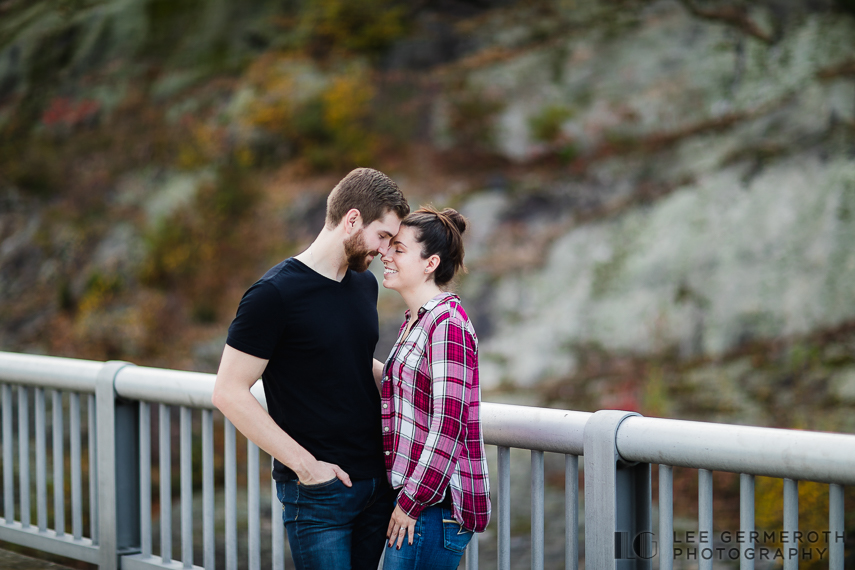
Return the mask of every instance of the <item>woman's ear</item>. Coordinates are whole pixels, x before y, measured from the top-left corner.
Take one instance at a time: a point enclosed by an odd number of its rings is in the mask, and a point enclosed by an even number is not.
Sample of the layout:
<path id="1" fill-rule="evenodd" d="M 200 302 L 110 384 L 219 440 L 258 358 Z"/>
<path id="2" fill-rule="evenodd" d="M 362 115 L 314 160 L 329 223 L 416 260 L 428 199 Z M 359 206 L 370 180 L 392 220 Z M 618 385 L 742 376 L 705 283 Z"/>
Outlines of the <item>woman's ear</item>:
<path id="1" fill-rule="evenodd" d="M 427 259 L 427 264 L 425 269 L 425 273 L 429 275 L 437 269 L 440 262 L 440 259 L 438 255 L 434 254 Z"/>

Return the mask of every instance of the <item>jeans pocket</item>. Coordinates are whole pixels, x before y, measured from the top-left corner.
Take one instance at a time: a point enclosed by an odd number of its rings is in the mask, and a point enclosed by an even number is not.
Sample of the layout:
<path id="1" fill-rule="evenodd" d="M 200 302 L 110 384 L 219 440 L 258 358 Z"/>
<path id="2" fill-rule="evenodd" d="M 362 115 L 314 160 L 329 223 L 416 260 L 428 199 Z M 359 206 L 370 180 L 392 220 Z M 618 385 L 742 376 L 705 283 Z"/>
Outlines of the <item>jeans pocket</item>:
<path id="1" fill-rule="evenodd" d="M 443 517 L 442 523 L 443 531 L 443 544 L 446 549 L 458 553 L 463 553 L 473 536 L 473 532 L 465 529 L 454 519 Z"/>
<path id="2" fill-rule="evenodd" d="M 333 477 L 331 480 L 315 484 L 308 485 L 300 482 L 297 483 L 301 491 L 306 490 L 318 490 L 330 487 L 339 480 L 338 477 Z"/>

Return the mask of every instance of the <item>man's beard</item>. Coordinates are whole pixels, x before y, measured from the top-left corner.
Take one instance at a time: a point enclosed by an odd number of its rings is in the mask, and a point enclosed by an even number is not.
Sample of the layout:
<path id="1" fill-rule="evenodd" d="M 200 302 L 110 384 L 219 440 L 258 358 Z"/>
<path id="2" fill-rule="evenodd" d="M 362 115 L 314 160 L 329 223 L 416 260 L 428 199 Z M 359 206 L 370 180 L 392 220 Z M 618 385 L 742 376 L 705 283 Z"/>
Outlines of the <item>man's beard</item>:
<path id="1" fill-rule="evenodd" d="M 344 242 L 344 246 L 347 264 L 349 269 L 358 272 L 363 272 L 367 270 L 370 264 L 369 256 L 377 256 L 380 252 L 370 250 L 365 247 L 364 238 L 362 228 L 359 231 Z"/>

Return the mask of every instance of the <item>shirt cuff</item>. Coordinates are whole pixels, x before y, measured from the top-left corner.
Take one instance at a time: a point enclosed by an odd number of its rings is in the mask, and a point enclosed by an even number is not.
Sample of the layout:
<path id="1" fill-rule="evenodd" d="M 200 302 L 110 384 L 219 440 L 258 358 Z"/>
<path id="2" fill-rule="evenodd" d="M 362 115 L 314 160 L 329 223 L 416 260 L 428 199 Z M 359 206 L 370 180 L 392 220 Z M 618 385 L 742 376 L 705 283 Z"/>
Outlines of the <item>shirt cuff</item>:
<path id="1" fill-rule="evenodd" d="M 398 496 L 398 505 L 406 515 L 415 520 L 417 520 L 421 513 L 425 508 L 426 506 L 417 502 L 408 496 L 403 489 Z"/>

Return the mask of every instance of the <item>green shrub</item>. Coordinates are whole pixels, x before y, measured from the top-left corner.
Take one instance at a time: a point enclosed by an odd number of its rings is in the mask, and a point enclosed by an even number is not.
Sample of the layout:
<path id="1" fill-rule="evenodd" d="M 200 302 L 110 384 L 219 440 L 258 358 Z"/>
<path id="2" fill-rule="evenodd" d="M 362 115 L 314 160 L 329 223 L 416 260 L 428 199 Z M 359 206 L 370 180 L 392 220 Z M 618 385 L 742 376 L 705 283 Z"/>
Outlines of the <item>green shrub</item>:
<path id="1" fill-rule="evenodd" d="M 553 142 L 558 138 L 561 133 L 561 129 L 564 123 L 574 115 L 573 111 L 566 107 L 557 105 L 545 106 L 539 113 L 529 118 L 529 127 L 533 137 L 537 141 L 549 143 Z"/>
<path id="2" fill-rule="evenodd" d="M 0 176 L 6 177 L 11 183 L 24 193 L 40 198 L 48 198 L 54 196 L 60 191 L 63 181 L 61 157 L 54 145 L 46 141 L 31 139 L 24 144 L 16 145 L 9 143 L 0 148 Z"/>
<path id="3" fill-rule="evenodd" d="M 405 3 L 398 0 L 363 0 L 356 2 L 349 0 L 314 0 L 305 5 L 300 16 L 298 34 L 304 46 L 314 53 L 325 53 L 336 50 L 375 56 L 383 52 L 396 40 L 405 34 L 407 10 Z"/>
<path id="4" fill-rule="evenodd" d="M 277 54 L 260 60 L 248 73 L 256 91 L 255 97 L 245 112 L 244 119 L 250 127 L 266 134 L 262 139 L 278 138 L 282 146 L 288 147 L 296 157 L 304 159 L 312 169 L 321 170 L 332 167 L 346 168 L 373 161 L 378 137 L 373 121 L 375 90 L 370 71 L 355 60 L 318 80 L 312 89 L 301 85 L 301 75 L 308 66 L 304 60 L 287 55 Z M 257 163 L 257 156 L 242 156 L 241 163 Z"/>

